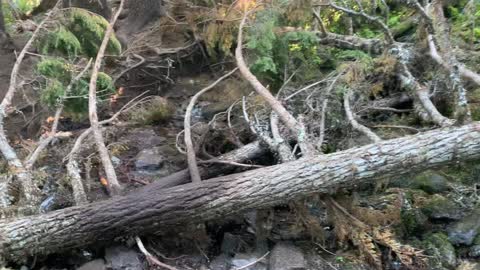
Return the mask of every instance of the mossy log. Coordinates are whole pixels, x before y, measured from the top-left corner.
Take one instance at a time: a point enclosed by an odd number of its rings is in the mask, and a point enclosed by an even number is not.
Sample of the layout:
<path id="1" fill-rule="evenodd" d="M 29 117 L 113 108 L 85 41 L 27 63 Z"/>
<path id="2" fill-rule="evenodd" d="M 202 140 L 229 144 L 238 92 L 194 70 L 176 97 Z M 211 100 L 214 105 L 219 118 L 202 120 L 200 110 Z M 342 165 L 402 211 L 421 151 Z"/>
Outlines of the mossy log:
<path id="1" fill-rule="evenodd" d="M 160 181 L 140 189 L 129 195 L 87 205 L 69 208 L 42 215 L 0 221 L 0 256 L 7 260 L 21 261 L 30 256 L 40 256 L 95 244 L 105 244 L 119 236 L 140 235 L 159 231 L 169 227 L 201 222 L 240 213 L 250 209 L 259 208 L 280 204 L 315 193 L 330 194 L 341 188 L 353 187 L 361 183 L 372 182 L 378 179 L 411 173 L 460 161 L 475 160 L 480 158 L 480 121 L 466 126 L 443 128 L 419 134 L 381 142 L 326 155 L 303 159 L 283 164 L 216 178 L 196 184 L 190 184 L 164 189 Z"/>

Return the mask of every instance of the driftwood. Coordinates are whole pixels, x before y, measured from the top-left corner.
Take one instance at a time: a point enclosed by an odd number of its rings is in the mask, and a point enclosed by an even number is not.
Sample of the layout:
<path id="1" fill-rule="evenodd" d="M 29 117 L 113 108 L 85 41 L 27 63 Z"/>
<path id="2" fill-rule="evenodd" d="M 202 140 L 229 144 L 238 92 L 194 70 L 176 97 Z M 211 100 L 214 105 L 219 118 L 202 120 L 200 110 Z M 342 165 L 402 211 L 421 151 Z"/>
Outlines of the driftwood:
<path id="1" fill-rule="evenodd" d="M 406 174 L 459 161 L 466 161 L 480 158 L 480 123 L 476 122 L 467 126 L 443 128 L 411 136 L 385 141 L 327 155 L 302 159 L 288 163 L 216 178 L 206 181 L 165 189 L 157 182 L 140 189 L 129 195 L 91 204 L 69 208 L 42 215 L 0 221 L 0 257 L 8 260 L 21 261 L 30 256 L 63 252 L 69 249 L 105 243 L 119 236 L 132 236 L 157 232 L 168 227 L 191 223 L 195 223 L 240 213 L 247 210 L 281 204 L 314 193 L 326 194 L 333 193 L 336 189 L 348 187 L 382 178 Z"/>

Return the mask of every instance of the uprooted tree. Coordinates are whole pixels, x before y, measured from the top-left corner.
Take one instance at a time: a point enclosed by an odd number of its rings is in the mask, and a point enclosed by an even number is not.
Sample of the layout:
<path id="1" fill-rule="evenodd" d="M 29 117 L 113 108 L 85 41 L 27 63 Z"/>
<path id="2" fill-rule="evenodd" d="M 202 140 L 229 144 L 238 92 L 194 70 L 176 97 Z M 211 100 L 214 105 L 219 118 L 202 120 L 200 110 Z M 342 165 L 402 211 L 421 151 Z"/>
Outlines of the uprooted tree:
<path id="1" fill-rule="evenodd" d="M 40 8 L 49 11 L 18 56 L 11 75 L 9 88 L 0 106 L 0 148 L 11 176 L 0 180 L 0 214 L 11 218 L 0 221 L 0 258 L 20 262 L 26 256 L 41 256 L 111 240 L 117 237 L 153 233 L 176 225 L 200 222 L 240 213 L 249 209 L 260 209 L 316 194 L 328 196 L 343 188 L 351 189 L 362 183 L 479 158 L 480 140 L 479 106 L 471 102 L 480 86 L 477 61 L 464 55 L 478 46 L 479 31 L 476 24 L 479 5 L 474 1 L 365 1 L 252 1 L 222 1 L 213 8 L 203 1 L 181 1 L 162 7 L 163 1 L 137 6 L 131 1 L 121 1 L 112 16 L 107 11 L 102 15 L 111 21 L 79 8 L 61 8 L 59 3 L 43 0 Z M 197 93 L 187 107 L 184 124 L 185 131 L 178 135 L 177 147 L 187 155 L 188 169 L 158 180 L 127 195 L 121 195 L 122 189 L 104 141 L 105 125 L 113 123 L 123 114 L 145 101 L 142 96 L 134 98 L 105 120 L 99 120 L 97 105 L 107 104 L 103 94 L 117 98 L 120 93 L 115 83 L 131 69 L 163 62 L 167 57 L 193 51 L 221 62 L 223 58 L 232 59 L 237 67 Z M 42 77 L 42 104 L 55 112 L 51 130 L 43 134 L 30 155 L 21 157 L 8 139 L 4 124 L 15 105 L 12 100 L 19 90 L 18 73 L 25 57 L 35 47 L 45 58 L 36 66 Z M 37 211 L 42 195 L 35 180 L 36 162 L 54 139 L 64 136 L 57 128 L 61 115 L 67 115 L 85 122 L 87 108 L 90 127 L 78 135 L 66 161 L 66 168 L 76 206 L 41 214 Z M 217 114 L 209 125 L 224 116 L 226 137 L 236 137 L 231 119 L 244 123 L 238 133 L 247 133 L 258 141 L 244 145 L 238 137 L 230 140 L 239 148 L 222 156 L 199 160 L 208 140 L 208 132 L 217 132 L 211 126 L 200 136 L 193 136 L 192 111 L 198 99 L 223 81 L 235 75 L 247 82 L 253 93 L 233 102 L 223 114 Z M 99 166 L 105 176 L 104 183 L 113 199 L 90 204 L 85 193 L 80 151 L 87 139 L 94 141 L 100 157 Z M 161 48 L 147 42 L 142 46 L 129 38 L 157 18 L 160 31 L 170 30 L 171 24 L 186 31 L 191 39 L 190 44 L 177 48 Z M 105 53 L 122 55 L 122 45 L 129 44 L 121 57 L 129 64 L 133 56 L 140 61 L 117 74 L 107 74 Z M 263 157 L 266 152 L 274 153 L 277 165 L 261 168 L 243 162 Z M 251 169 L 245 172 L 217 177 L 227 171 L 224 167 L 239 167 Z M 333 207 L 341 207 L 332 199 L 325 202 Z M 353 133 L 364 140 L 350 140 Z M 112 33 L 116 28 L 120 41 Z M 460 4 L 465 14 L 459 14 Z M 161 79 L 171 80 L 168 75 Z"/>

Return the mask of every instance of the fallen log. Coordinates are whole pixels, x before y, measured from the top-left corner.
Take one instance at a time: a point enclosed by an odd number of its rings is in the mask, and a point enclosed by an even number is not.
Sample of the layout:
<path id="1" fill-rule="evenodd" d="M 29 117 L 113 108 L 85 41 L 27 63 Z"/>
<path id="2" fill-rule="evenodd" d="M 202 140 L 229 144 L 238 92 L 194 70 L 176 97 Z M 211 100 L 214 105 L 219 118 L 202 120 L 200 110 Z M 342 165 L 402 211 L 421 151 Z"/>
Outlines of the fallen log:
<path id="1" fill-rule="evenodd" d="M 104 244 L 119 236 L 140 235 L 158 231 L 168 227 L 194 223 L 240 213 L 249 209 L 266 207 L 282 203 L 314 193 L 327 194 L 343 187 L 351 187 L 363 182 L 419 171 L 459 161 L 466 161 L 480 158 L 480 123 L 476 122 L 466 126 L 444 128 L 339 152 L 231 175 L 216 178 L 197 184 L 191 184 L 165 189 L 161 188 L 155 183 L 140 189 L 129 195 L 101 202 L 59 210 L 42 215 L 0 221 L 0 258 L 21 262 L 29 256 L 57 253 L 71 249 L 96 244 Z"/>
<path id="2" fill-rule="evenodd" d="M 227 162 L 238 162 L 240 163 L 260 157 L 268 152 L 268 149 L 266 147 L 262 147 L 260 141 L 255 141 L 240 148 L 224 154 L 215 158 L 215 160 Z M 157 180 L 155 184 L 157 188 L 167 188 L 176 186 L 186 184 L 191 182 L 189 169 L 185 169 L 170 175 Z M 219 175 L 225 172 L 226 168 L 233 166 L 223 164 L 220 166 L 216 165 L 208 166 L 200 166 L 199 171 L 202 179 L 208 179 Z"/>

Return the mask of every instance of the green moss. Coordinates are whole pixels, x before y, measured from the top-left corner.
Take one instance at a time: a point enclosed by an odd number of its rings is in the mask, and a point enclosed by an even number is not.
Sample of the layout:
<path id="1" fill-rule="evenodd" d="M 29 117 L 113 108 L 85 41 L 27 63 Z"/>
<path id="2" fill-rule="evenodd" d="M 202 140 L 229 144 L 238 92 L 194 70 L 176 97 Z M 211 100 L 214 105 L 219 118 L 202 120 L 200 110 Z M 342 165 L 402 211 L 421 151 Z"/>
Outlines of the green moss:
<path id="1" fill-rule="evenodd" d="M 130 112 L 129 117 L 132 121 L 142 124 L 152 124 L 166 121 L 170 119 L 173 115 L 176 109 L 164 98 L 160 97 L 156 97 L 151 100 L 143 104 L 136 109 Z"/>
<path id="2" fill-rule="evenodd" d="M 448 180 L 443 176 L 439 174 L 432 172 L 425 172 L 420 174 L 415 177 L 413 183 L 411 184 L 411 188 L 414 188 L 423 190 L 426 192 L 431 194 L 445 191 L 449 189 L 448 184 Z"/>
<path id="3" fill-rule="evenodd" d="M 412 192 L 407 192 L 404 199 L 400 213 L 401 222 L 401 226 L 406 237 L 410 237 L 415 235 L 419 235 L 423 233 L 428 223 L 428 219 L 419 209 L 414 206 L 414 201 L 415 197 Z"/>
<path id="4" fill-rule="evenodd" d="M 441 268 L 439 267 L 454 268 L 456 265 L 456 254 L 455 249 L 452 244 L 448 240 L 448 236 L 443 233 L 435 233 L 428 236 L 423 242 L 423 247 L 429 256 L 430 260 L 430 266 L 436 269 Z"/>
<path id="5" fill-rule="evenodd" d="M 445 197 L 438 194 L 435 194 L 430 198 L 422 208 L 422 212 L 430 218 L 435 219 L 457 219 L 461 218 L 461 209 L 451 200 Z"/>

